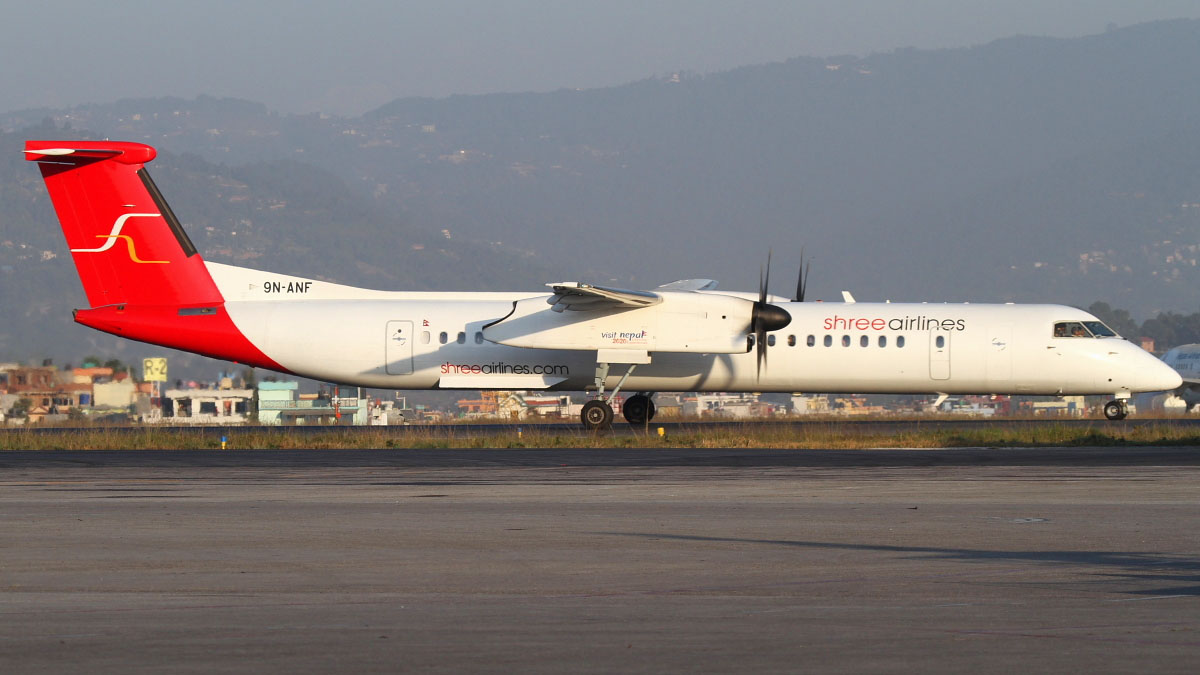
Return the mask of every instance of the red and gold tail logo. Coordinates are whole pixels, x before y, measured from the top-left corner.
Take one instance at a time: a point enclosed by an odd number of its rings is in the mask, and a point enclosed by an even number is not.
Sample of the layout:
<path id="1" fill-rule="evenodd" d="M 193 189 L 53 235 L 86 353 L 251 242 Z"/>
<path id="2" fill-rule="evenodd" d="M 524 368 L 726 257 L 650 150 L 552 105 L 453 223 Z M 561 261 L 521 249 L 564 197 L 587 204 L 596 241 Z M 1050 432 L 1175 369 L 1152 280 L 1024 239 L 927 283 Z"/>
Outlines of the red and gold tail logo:
<path id="1" fill-rule="evenodd" d="M 161 217 L 159 213 L 133 213 L 122 215 L 116 219 L 109 234 L 105 235 L 95 235 L 99 238 L 106 239 L 105 243 L 99 247 L 88 249 L 71 249 L 72 252 L 80 252 L 97 253 L 106 251 L 112 248 L 118 238 L 125 241 L 130 259 L 135 263 L 144 264 L 167 264 L 171 261 L 163 260 L 143 260 L 138 257 L 133 238 L 129 235 L 120 233 L 128 219 L 136 217 Z"/>

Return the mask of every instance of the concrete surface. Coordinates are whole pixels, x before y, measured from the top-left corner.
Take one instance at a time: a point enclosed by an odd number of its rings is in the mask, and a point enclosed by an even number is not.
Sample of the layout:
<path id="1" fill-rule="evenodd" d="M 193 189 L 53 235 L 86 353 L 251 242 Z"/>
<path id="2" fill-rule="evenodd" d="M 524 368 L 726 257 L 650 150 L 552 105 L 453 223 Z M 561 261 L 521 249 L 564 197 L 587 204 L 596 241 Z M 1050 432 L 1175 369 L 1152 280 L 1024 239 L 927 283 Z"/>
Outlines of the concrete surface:
<path id="1" fill-rule="evenodd" d="M 709 450 L 0 453 L 0 668 L 11 673 L 42 672 L 613 672 L 1193 672 L 1200 659 L 1200 452 L 1195 448 L 1058 450 L 844 451 Z"/>

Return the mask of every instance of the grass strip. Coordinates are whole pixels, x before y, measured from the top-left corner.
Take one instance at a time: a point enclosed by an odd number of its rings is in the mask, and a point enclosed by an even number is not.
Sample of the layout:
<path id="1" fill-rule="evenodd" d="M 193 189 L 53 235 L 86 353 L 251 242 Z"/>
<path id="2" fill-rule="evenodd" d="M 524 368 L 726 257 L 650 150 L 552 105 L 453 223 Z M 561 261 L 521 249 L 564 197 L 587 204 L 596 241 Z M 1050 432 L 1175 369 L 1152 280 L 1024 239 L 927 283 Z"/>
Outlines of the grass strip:
<path id="1" fill-rule="evenodd" d="M 906 448 L 1140 446 L 1200 446 L 1200 434 L 1193 428 L 1154 424 L 1139 426 L 1104 425 L 1092 427 L 1014 422 L 1011 426 L 962 429 L 850 433 L 835 423 L 794 428 L 749 425 L 708 429 L 682 427 L 660 437 L 652 427 L 650 433 L 590 433 L 563 426 L 527 426 L 519 434 L 516 429 L 472 435 L 460 435 L 439 427 L 347 431 L 333 428 L 300 432 L 243 430 L 225 432 L 208 429 L 166 428 L 100 429 L 50 431 L 18 430 L 0 434 L 0 451 L 35 450 L 208 450 L 221 448 L 222 433 L 228 438 L 228 449 L 376 449 L 465 448 L 723 448 L 836 449 Z"/>

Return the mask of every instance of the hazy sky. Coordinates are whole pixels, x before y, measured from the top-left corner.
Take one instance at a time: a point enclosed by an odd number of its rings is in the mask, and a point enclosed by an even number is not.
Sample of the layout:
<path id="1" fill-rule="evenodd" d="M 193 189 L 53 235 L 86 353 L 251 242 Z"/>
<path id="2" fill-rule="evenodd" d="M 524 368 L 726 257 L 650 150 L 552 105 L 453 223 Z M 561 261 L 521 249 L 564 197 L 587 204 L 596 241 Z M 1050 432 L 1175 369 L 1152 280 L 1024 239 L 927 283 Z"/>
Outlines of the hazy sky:
<path id="1" fill-rule="evenodd" d="M 800 56 L 860 55 L 902 47 L 936 48 L 975 45 L 1018 34 L 1069 37 L 1103 32 L 1108 24 L 1126 25 L 1165 18 L 1200 18 L 1200 3 L 1195 0 L 615 0 L 345 0 L 311 6 L 290 0 L 86 0 L 39 2 L 0 0 L 0 111 L 141 97 L 215 95 L 261 101 L 277 111 L 358 114 L 399 97 L 603 87 L 682 70 L 703 73 Z"/>

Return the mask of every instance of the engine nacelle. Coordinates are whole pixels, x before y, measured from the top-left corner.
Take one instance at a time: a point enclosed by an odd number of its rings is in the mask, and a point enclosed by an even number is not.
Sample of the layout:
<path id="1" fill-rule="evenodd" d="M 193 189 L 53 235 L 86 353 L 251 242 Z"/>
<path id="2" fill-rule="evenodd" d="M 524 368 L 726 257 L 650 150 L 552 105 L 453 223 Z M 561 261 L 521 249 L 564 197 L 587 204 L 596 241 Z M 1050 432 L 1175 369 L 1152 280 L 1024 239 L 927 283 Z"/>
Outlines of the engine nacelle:
<path id="1" fill-rule="evenodd" d="M 687 292 L 656 291 L 663 301 L 650 307 L 619 309 L 598 309 L 579 311 L 553 311 L 543 295 L 515 302 L 513 313 L 483 329 L 484 337 L 490 341 L 511 346 L 546 349 L 591 350 L 625 349 L 644 352 L 743 353 L 748 349 L 746 339 L 750 326 L 754 303 L 745 299 L 722 295 Z"/>

